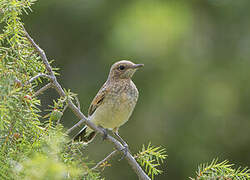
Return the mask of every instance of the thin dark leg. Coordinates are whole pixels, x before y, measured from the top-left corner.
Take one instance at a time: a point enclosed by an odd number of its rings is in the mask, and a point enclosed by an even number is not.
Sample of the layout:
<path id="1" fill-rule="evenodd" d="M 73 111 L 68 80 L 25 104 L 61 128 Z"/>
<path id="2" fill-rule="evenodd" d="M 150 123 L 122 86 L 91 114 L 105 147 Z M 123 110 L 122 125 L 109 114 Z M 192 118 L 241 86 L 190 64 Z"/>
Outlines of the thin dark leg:
<path id="1" fill-rule="evenodd" d="M 118 133 L 118 131 L 114 132 L 114 135 L 120 140 L 123 145 L 123 146 L 127 146 L 128 147 L 127 143 L 122 139 Z"/>
<path id="2" fill-rule="evenodd" d="M 113 132 L 114 134 L 120 141 L 123 145 L 124 147 L 125 148 L 121 150 L 124 152 L 124 153 L 120 160 L 121 160 L 127 155 L 128 149 L 128 144 L 122 139 L 118 133 L 118 131 Z"/>
<path id="3" fill-rule="evenodd" d="M 102 139 L 105 140 L 106 140 L 107 136 L 108 136 L 107 129 L 100 126 L 99 126 L 102 130 L 104 134 L 103 133 Z"/>

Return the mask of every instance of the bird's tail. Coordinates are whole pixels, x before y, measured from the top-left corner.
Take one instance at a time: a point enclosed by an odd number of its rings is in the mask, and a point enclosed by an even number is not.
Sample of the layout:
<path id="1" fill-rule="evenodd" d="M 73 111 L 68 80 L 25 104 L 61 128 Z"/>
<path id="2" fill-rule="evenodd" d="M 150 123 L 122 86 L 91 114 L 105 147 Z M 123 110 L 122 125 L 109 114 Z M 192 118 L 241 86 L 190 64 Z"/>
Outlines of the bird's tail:
<path id="1" fill-rule="evenodd" d="M 76 141 L 82 141 L 86 143 L 88 143 L 92 141 L 96 135 L 97 133 L 91 129 L 86 126 L 84 126 L 80 132 L 74 136 L 73 140 Z"/>

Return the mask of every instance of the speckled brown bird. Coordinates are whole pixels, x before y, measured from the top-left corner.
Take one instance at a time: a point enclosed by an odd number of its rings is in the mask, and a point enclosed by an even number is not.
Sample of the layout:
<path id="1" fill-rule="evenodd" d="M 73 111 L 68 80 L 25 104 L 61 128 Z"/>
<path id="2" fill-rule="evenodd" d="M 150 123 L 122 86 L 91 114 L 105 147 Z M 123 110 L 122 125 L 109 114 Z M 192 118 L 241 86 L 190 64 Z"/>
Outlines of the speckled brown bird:
<path id="1" fill-rule="evenodd" d="M 143 64 L 134 64 L 132 61 L 122 60 L 112 65 L 108 78 L 93 100 L 89 108 L 88 115 L 88 119 L 98 126 L 108 130 L 112 130 L 115 135 L 122 141 L 123 145 L 127 146 L 127 145 L 118 134 L 119 127 L 126 123 L 131 115 L 136 104 L 139 94 L 137 89 L 131 78 L 138 68 L 143 67 Z M 96 134 L 96 132 L 88 127 L 86 125 L 74 138 L 74 140 L 82 141 L 87 143 L 93 140 Z"/>

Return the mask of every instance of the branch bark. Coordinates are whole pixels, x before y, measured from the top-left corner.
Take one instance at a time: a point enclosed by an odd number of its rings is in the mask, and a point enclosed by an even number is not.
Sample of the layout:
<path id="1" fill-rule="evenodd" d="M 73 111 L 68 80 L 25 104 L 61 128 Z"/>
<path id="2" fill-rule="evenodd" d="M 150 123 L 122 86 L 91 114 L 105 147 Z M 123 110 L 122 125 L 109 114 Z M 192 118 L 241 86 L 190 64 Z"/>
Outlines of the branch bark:
<path id="1" fill-rule="evenodd" d="M 52 83 L 48 83 L 48 84 L 44 86 L 37 91 L 33 94 L 33 97 L 37 96 L 42 93 L 48 89 L 52 87 Z"/>
<path id="2" fill-rule="evenodd" d="M 117 151 L 117 150 L 112 151 L 107 157 L 106 157 L 101 161 L 96 164 L 93 168 L 90 169 L 93 170 L 94 170 L 101 166 L 101 165 L 110 159 L 115 155 L 116 155 Z"/>
<path id="3" fill-rule="evenodd" d="M 53 88 L 57 91 L 60 96 L 65 97 L 66 97 L 66 95 L 60 84 L 59 84 L 55 75 L 50 65 L 45 53 L 34 41 L 27 32 L 23 26 L 23 30 L 25 34 L 25 35 L 32 45 L 36 50 L 44 64 L 46 69 L 49 74 Z M 69 107 L 73 112 L 80 120 L 79 122 L 67 131 L 67 133 L 70 133 L 74 128 L 83 124 L 84 123 L 88 126 L 102 135 L 104 135 L 104 132 L 93 123 L 87 119 L 77 106 L 69 99 L 68 100 L 68 105 Z M 130 153 L 128 151 L 125 157 L 129 164 L 137 175 L 140 180 L 151 180 L 148 176 L 143 170 Z M 116 149 L 122 152 L 124 148 L 122 144 L 117 140 L 111 136 L 107 135 L 106 139 L 114 145 Z"/>
<path id="4" fill-rule="evenodd" d="M 42 74 L 40 73 L 30 79 L 28 82 L 25 83 L 28 84 L 37 79 L 40 77 L 45 77 L 49 79 L 50 79 L 50 76 L 46 74 Z"/>

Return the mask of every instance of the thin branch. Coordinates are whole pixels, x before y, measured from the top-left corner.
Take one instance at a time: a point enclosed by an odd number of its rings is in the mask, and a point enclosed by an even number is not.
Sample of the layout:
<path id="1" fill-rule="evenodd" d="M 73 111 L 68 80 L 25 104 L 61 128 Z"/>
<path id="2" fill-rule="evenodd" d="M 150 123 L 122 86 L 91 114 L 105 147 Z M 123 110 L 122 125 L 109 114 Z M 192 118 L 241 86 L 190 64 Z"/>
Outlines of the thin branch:
<path id="1" fill-rule="evenodd" d="M 80 121 L 66 131 L 67 134 L 69 134 L 74 131 L 74 130 L 82 125 L 85 121 L 85 119 L 81 119 Z"/>
<path id="2" fill-rule="evenodd" d="M 42 93 L 48 89 L 52 87 L 52 83 L 48 83 L 48 84 L 44 86 L 37 91 L 33 94 L 33 97 L 37 96 Z"/>
<path id="3" fill-rule="evenodd" d="M 46 74 L 42 74 L 40 73 L 38 74 L 30 79 L 30 80 L 25 83 L 28 84 L 37 79 L 40 77 L 44 77 L 50 79 L 52 78 L 48 75 Z"/>
<path id="4" fill-rule="evenodd" d="M 64 112 L 68 107 L 68 104 L 66 104 L 63 109 L 62 112 L 63 114 Z"/>
<path id="5" fill-rule="evenodd" d="M 37 74 L 37 75 L 33 77 L 29 80 L 23 84 L 19 79 L 15 78 L 15 83 L 16 83 L 18 87 L 22 87 L 29 84 L 35 80 L 41 77 L 45 77 L 46 78 L 51 79 L 51 76 L 50 76 L 46 74 L 41 73 Z"/>
<path id="6" fill-rule="evenodd" d="M 75 96 L 76 103 L 79 110 L 81 107 L 80 106 L 80 102 L 77 96 Z"/>
<path id="7" fill-rule="evenodd" d="M 44 51 L 38 46 L 30 36 L 26 30 L 25 29 L 23 25 L 21 24 L 22 27 L 25 34 L 25 35 L 30 42 L 34 47 L 41 58 L 44 64 L 46 69 L 53 78 L 54 74 L 50 65 L 48 61 Z"/>
<path id="8" fill-rule="evenodd" d="M 46 69 L 51 77 L 51 79 L 53 86 L 60 96 L 65 97 L 66 97 L 66 95 L 60 84 L 57 81 L 57 79 L 49 63 L 45 53 L 34 41 L 27 32 L 23 26 L 23 30 L 27 38 L 34 47 L 40 56 L 46 68 Z M 81 111 L 74 105 L 72 101 L 68 98 L 68 103 L 69 107 L 78 118 L 81 119 L 77 124 L 77 126 L 78 126 L 84 123 L 89 127 L 104 136 L 104 132 L 93 123 L 87 119 Z M 147 174 L 143 171 L 139 164 L 138 164 L 134 158 L 130 153 L 128 151 L 125 157 L 128 162 L 137 175 L 140 180 L 150 180 L 150 179 Z M 110 142 L 114 144 L 115 148 L 121 151 L 124 149 L 124 146 L 117 140 L 111 136 L 107 135 L 106 139 Z"/>
<path id="9" fill-rule="evenodd" d="M 63 114 L 68 107 L 68 104 L 66 104 L 63 109 L 62 112 Z M 60 117 L 57 122 L 57 124 L 59 124 L 61 119 Z"/>
<path id="10" fill-rule="evenodd" d="M 101 161 L 96 164 L 93 168 L 90 169 L 93 170 L 94 170 L 98 168 L 103 164 L 110 159 L 115 155 L 116 155 L 118 151 L 116 150 L 113 151 L 105 158 Z"/>

